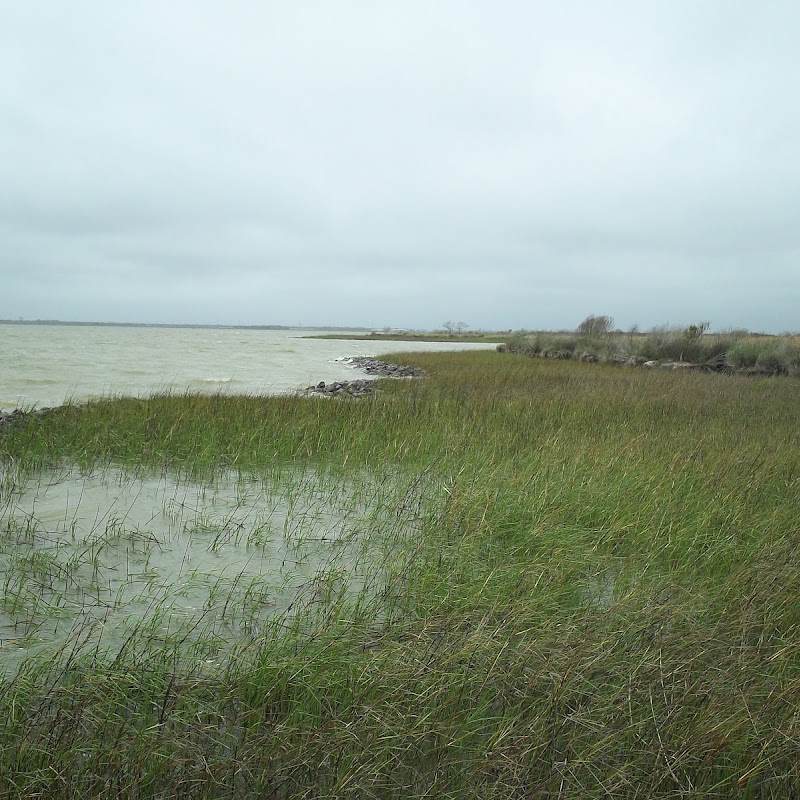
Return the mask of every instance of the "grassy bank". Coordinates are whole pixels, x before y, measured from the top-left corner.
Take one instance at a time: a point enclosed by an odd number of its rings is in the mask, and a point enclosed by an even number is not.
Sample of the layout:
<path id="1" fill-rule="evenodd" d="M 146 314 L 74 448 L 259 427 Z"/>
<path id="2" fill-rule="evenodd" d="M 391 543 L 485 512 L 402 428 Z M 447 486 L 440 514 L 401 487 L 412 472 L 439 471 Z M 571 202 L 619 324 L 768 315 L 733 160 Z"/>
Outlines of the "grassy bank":
<path id="1" fill-rule="evenodd" d="M 800 793 L 800 555 L 800 383 L 782 376 L 754 379 L 702 373 L 648 372 L 484 352 L 396 356 L 428 372 L 423 380 L 387 382 L 376 396 L 355 402 L 296 398 L 161 397 L 68 407 L 0 437 L 5 515 L 10 518 L 24 478 L 50 466 L 79 465 L 85 473 L 112 468 L 135 475 L 168 474 L 188 483 L 210 481 L 222 473 L 252 475 L 295 498 L 298 510 L 322 487 L 357 496 L 360 510 L 351 536 L 369 539 L 373 562 L 364 555 L 357 585 L 316 594 L 299 612 L 258 616 L 258 630 L 239 631 L 260 598 L 234 596 L 212 633 L 234 632 L 209 660 L 203 637 L 157 634 L 146 618 L 117 649 L 103 650 L 78 628 L 54 656 L 34 657 L 4 682 L 0 699 L 0 795 L 31 797 L 372 797 L 501 798 L 556 797 L 797 797 Z"/>

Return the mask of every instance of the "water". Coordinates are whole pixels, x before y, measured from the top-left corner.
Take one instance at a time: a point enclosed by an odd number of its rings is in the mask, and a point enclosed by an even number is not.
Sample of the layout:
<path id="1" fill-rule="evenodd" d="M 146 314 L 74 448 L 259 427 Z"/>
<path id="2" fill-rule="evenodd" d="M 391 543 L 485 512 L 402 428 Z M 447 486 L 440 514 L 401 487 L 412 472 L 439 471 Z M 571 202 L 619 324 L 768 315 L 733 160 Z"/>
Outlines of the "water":
<path id="1" fill-rule="evenodd" d="M 13 672 L 26 657 L 76 645 L 114 653 L 134 637 L 151 649 L 175 640 L 193 648 L 210 665 L 232 645 L 255 640 L 276 620 L 359 594 L 369 597 L 380 591 L 401 563 L 400 550 L 414 528 L 417 510 L 408 503 L 409 491 L 419 490 L 366 473 L 335 478 L 307 470 L 286 470 L 259 476 L 231 473 L 200 483 L 165 472 L 149 476 L 133 475 L 112 466 L 87 474 L 73 467 L 24 475 L 6 473 L 0 481 L 0 674 Z"/>
<path id="2" fill-rule="evenodd" d="M 0 410 L 59 405 L 69 399 L 82 401 L 115 395 L 146 396 L 163 390 L 242 394 L 277 394 L 304 388 L 320 381 L 331 382 L 365 377 L 337 360 L 348 356 L 371 356 L 392 351 L 431 351 L 494 348 L 485 344 L 356 341 L 310 339 L 307 331 L 200 328 L 166 328 L 0 324 L 0 340 L 3 355 L 0 361 Z"/>
<path id="3" fill-rule="evenodd" d="M 214 664 L 232 646 L 254 641 L 277 620 L 308 612 L 344 597 L 376 597 L 403 568 L 403 548 L 415 530 L 422 498 L 409 503 L 421 485 L 414 476 L 350 474 L 336 478 L 313 471 L 286 468 L 271 475 L 228 474 L 202 483 L 166 471 L 152 475 L 132 474 L 111 466 L 87 475 L 73 465 L 18 475 L 13 463 L 0 464 L 0 673 L 12 674 L 30 656 L 48 657 L 60 648 L 87 647 L 112 653 L 135 641 L 150 650 L 180 640 L 207 664 Z M 0 325 L 4 355 L 0 367 L 0 409 L 40 407 L 115 395 L 145 396 L 160 390 L 272 394 L 295 390 L 314 384 L 364 376 L 338 359 L 403 350 L 454 350 L 494 345 L 303 339 L 303 332 L 235 329 L 78 326 L 22 326 Z"/>

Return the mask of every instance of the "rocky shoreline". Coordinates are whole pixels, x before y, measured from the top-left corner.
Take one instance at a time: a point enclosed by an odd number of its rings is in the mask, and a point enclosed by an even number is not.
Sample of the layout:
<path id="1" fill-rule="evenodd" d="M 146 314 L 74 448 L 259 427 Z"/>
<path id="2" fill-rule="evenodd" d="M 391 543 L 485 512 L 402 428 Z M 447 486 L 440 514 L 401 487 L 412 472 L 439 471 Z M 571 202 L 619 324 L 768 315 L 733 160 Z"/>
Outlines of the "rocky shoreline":
<path id="1" fill-rule="evenodd" d="M 357 379 L 352 381 L 339 381 L 331 383 L 322 382 L 297 392 L 301 396 L 340 397 L 361 397 L 374 394 L 375 388 L 374 379 Z M 377 378 L 383 377 L 400 378 L 420 377 L 425 373 L 418 368 L 393 364 L 371 357 L 347 357 L 338 360 Z M 42 418 L 58 408 L 45 407 L 30 411 L 17 408 L 9 412 L 0 412 L 0 433 Z"/>
<path id="2" fill-rule="evenodd" d="M 304 396 L 335 397 L 361 397 L 373 394 L 375 390 L 374 381 L 369 379 L 359 379 L 352 381 L 339 381 L 331 383 L 321 382 L 313 386 L 308 387 L 299 393 Z M 424 372 L 418 368 L 393 364 L 371 357 L 346 357 L 338 360 L 375 377 L 406 378 L 423 376 Z"/>
<path id="3" fill-rule="evenodd" d="M 39 419 L 55 410 L 49 407 L 43 407 L 43 408 L 31 411 L 27 411 L 17 408 L 10 412 L 0 412 L 0 433 L 13 427 L 25 424 L 32 419 Z"/>

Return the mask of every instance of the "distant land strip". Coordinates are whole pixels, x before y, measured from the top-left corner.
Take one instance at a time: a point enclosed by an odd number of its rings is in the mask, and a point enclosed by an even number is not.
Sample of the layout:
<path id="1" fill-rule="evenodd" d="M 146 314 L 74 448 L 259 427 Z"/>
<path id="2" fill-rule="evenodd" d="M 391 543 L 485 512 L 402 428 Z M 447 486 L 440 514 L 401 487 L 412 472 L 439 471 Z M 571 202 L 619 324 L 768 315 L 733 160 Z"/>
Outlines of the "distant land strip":
<path id="1" fill-rule="evenodd" d="M 325 326 L 257 325 L 223 324 L 166 323 L 107 322 L 83 321 L 42 320 L 0 319 L 0 324 L 17 325 L 23 325 L 78 326 L 87 326 L 157 328 L 228 329 L 265 330 L 352 331 L 362 332 L 371 330 L 370 328 L 355 326 Z"/>

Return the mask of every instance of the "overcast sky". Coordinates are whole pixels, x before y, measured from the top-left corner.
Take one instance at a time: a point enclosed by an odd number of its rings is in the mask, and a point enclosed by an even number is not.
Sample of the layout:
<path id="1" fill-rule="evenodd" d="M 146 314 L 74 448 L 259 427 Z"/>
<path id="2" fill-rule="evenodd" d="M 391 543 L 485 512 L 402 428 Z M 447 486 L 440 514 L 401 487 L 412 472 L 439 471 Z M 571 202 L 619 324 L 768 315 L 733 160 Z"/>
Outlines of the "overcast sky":
<path id="1" fill-rule="evenodd" d="M 715 330 L 732 326 L 777 332 L 800 329 L 800 2 L 685 0 L 526 0 L 411 0 L 110 2 L 104 0 L 0 2 L 0 318 L 159 322 L 440 327 L 445 320 L 464 321 L 475 329 L 572 328 L 589 313 L 612 315 L 620 328 L 710 320 Z"/>

